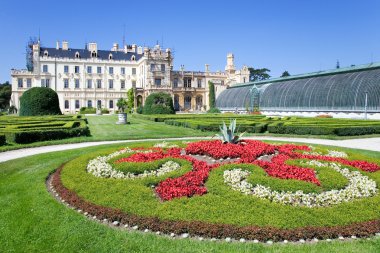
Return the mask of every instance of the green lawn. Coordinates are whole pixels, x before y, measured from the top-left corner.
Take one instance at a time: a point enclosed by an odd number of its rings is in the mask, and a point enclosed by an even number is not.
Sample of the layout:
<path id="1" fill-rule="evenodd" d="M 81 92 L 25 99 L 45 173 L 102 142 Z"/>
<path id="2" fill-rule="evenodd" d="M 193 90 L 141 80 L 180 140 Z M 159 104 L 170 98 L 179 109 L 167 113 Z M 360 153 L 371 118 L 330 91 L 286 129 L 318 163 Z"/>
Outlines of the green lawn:
<path id="1" fill-rule="evenodd" d="M 271 246 L 249 243 L 245 244 L 237 243 L 211 242 L 206 241 L 202 242 L 190 239 L 181 239 L 175 240 L 160 236 L 138 232 L 129 232 L 109 227 L 87 219 L 82 215 L 57 202 L 46 190 L 45 182 L 46 176 L 61 164 L 81 155 L 110 148 L 110 146 L 95 147 L 44 154 L 22 159 L 15 160 L 0 164 L 0 252 L 182 252 L 314 252 L 379 252 L 380 246 L 380 238 L 364 239 L 347 242 L 336 241 L 330 242 L 322 242 L 315 244 L 275 244 Z M 378 153 L 374 152 L 355 150 L 354 153 L 378 157 Z M 112 147 L 121 146 L 119 144 Z"/>
<path id="2" fill-rule="evenodd" d="M 189 129 L 173 126 L 169 126 L 162 122 L 157 122 L 157 123 L 147 120 L 130 117 L 127 119 L 131 124 L 123 125 L 117 125 L 116 123 L 118 120 L 116 115 L 106 115 L 102 116 L 88 116 L 87 118 L 89 123 L 88 125 L 92 135 L 88 137 L 80 137 L 51 141 L 39 142 L 28 144 L 8 144 L 4 146 L 0 146 L 0 152 L 19 148 L 41 146 L 57 144 L 75 143 L 80 142 L 94 141 L 117 140 L 157 138 L 191 137 L 194 136 L 212 136 L 214 133 L 207 132 L 203 132 L 199 130 Z"/>

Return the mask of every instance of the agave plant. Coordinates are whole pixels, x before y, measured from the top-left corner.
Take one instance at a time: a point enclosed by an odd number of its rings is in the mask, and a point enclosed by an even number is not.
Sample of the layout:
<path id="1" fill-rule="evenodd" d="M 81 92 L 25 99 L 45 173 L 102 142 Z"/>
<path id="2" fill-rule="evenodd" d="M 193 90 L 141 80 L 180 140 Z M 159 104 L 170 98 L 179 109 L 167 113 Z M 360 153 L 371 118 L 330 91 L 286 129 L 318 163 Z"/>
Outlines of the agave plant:
<path id="1" fill-rule="evenodd" d="M 221 134 L 216 134 L 221 140 L 224 143 L 231 143 L 235 144 L 239 142 L 241 137 L 245 134 L 243 133 L 242 133 L 239 135 L 235 135 L 236 125 L 236 119 L 232 119 L 228 128 L 227 127 L 224 121 L 223 124 L 223 125 L 219 127 L 221 132 Z"/>

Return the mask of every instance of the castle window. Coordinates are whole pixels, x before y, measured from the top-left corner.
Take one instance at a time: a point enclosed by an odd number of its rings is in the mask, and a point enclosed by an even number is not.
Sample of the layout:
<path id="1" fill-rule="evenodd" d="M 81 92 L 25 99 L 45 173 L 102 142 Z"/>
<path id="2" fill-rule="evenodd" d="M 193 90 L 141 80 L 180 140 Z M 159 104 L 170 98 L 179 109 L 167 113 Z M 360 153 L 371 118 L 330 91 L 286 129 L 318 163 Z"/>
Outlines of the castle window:
<path id="1" fill-rule="evenodd" d="M 175 78 L 173 81 L 173 87 L 176 88 L 178 87 L 178 78 Z"/>
<path id="2" fill-rule="evenodd" d="M 80 66 L 75 66 L 74 68 L 74 72 L 78 74 L 79 72 L 80 74 Z"/>
<path id="3" fill-rule="evenodd" d="M 113 81 L 111 78 L 109 81 L 109 89 L 113 89 Z"/>
<path id="4" fill-rule="evenodd" d="M 64 88 L 67 88 L 65 89 L 69 88 L 69 79 L 64 79 Z"/>
<path id="5" fill-rule="evenodd" d="M 97 73 L 100 74 L 102 73 L 102 68 L 101 67 L 97 67 Z"/>
<path id="6" fill-rule="evenodd" d="M 67 100 L 65 100 L 64 105 L 65 109 L 69 109 L 69 101 Z"/>
<path id="7" fill-rule="evenodd" d="M 158 78 L 156 78 L 155 81 L 155 86 L 161 86 L 162 79 Z"/>
<path id="8" fill-rule="evenodd" d="M 87 66 L 87 73 L 91 74 L 92 72 L 92 67 L 91 66 Z"/>
<path id="9" fill-rule="evenodd" d="M 87 102 L 87 106 L 88 108 L 92 108 L 92 100 L 88 100 Z"/>
<path id="10" fill-rule="evenodd" d="M 75 100 L 75 109 L 79 109 L 80 108 L 80 104 L 79 100 Z"/>
<path id="11" fill-rule="evenodd" d="M 18 88 L 22 88 L 23 86 L 23 79 L 22 78 L 18 78 Z"/>
<path id="12" fill-rule="evenodd" d="M 135 61 L 136 57 L 135 59 L 135 55 L 132 55 L 131 60 L 131 61 Z"/>
<path id="13" fill-rule="evenodd" d="M 27 88 L 30 88 L 32 85 L 32 79 L 31 78 L 27 78 Z"/>
<path id="14" fill-rule="evenodd" d="M 191 88 L 191 78 L 184 78 L 184 87 L 187 88 Z"/>
<path id="15" fill-rule="evenodd" d="M 125 80 L 121 80 L 121 89 L 125 89 Z"/>
<path id="16" fill-rule="evenodd" d="M 97 57 L 97 53 L 94 51 L 92 51 L 91 56 L 92 57 L 96 58 Z"/>
<path id="17" fill-rule="evenodd" d="M 87 87 L 88 89 L 92 89 L 92 81 L 93 80 L 89 79 L 87 81 Z"/>
<path id="18" fill-rule="evenodd" d="M 41 70 L 45 73 L 49 72 L 48 71 L 48 65 L 43 65 L 43 70 Z"/>
<path id="19" fill-rule="evenodd" d="M 165 71 L 165 64 L 161 64 L 161 71 Z"/>
<path id="20" fill-rule="evenodd" d="M 121 74 L 124 75 L 125 75 L 125 67 L 122 67 L 121 70 Z"/>
<path id="21" fill-rule="evenodd" d="M 132 68 L 132 75 L 136 75 L 136 68 Z"/>
<path id="22" fill-rule="evenodd" d="M 197 79 L 198 88 L 202 88 L 202 79 L 198 78 L 200 79 Z"/>
<path id="23" fill-rule="evenodd" d="M 80 56 L 79 52 L 76 52 L 75 54 L 75 58 L 79 59 L 80 57 Z"/>
<path id="24" fill-rule="evenodd" d="M 109 58 L 108 56 L 109 60 L 111 60 L 113 59 L 113 55 L 111 54 L 109 54 Z"/>
<path id="25" fill-rule="evenodd" d="M 75 88 L 79 89 L 80 87 L 80 83 L 79 79 L 75 79 Z"/>
<path id="26" fill-rule="evenodd" d="M 136 81 L 134 79 L 132 82 L 132 88 L 136 88 Z"/>
<path id="27" fill-rule="evenodd" d="M 44 56 L 49 56 L 49 54 L 47 50 L 44 51 Z"/>
<path id="28" fill-rule="evenodd" d="M 68 73 L 69 71 L 69 66 L 65 65 L 64 68 L 64 73 Z"/>
<path id="29" fill-rule="evenodd" d="M 109 67 L 109 74 L 113 74 L 114 72 L 114 71 L 113 67 Z"/>
<path id="30" fill-rule="evenodd" d="M 150 67 L 150 69 L 152 72 L 155 71 L 155 64 L 151 64 Z"/>
<path id="31" fill-rule="evenodd" d="M 109 102 L 109 108 L 112 109 L 114 108 L 114 104 L 112 103 L 115 101 L 111 100 Z"/>
<path id="32" fill-rule="evenodd" d="M 98 89 L 102 88 L 102 81 L 103 80 L 99 79 L 97 81 L 97 87 Z"/>

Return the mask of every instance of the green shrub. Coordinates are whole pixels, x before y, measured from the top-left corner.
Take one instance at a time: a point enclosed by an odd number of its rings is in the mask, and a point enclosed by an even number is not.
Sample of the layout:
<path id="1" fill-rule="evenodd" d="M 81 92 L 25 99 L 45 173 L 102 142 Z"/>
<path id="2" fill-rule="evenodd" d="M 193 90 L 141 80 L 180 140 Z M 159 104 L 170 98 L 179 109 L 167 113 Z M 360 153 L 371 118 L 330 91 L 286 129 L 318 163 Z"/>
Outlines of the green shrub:
<path id="1" fill-rule="evenodd" d="M 43 87 L 34 87 L 24 92 L 20 99 L 20 116 L 26 116 L 49 115 L 58 115 L 62 114 L 59 107 L 59 99 L 57 93 L 53 90 L 49 88 Z"/>
<path id="2" fill-rule="evenodd" d="M 207 112 L 208 113 L 221 113 L 221 112 L 218 108 L 214 107 L 210 108 Z"/>
<path id="3" fill-rule="evenodd" d="M 5 145 L 6 141 L 6 139 L 5 135 L 1 134 L 0 137 L 0 146 L 1 146 Z"/>
<path id="4" fill-rule="evenodd" d="M 166 93 L 160 92 L 158 93 L 153 93 L 149 95 L 146 99 L 145 104 L 143 108 L 143 114 L 175 114 L 172 97 L 168 94 Z"/>
<path id="5" fill-rule="evenodd" d="M 96 108 L 90 107 L 83 107 L 81 108 L 80 109 L 80 114 L 95 114 L 96 112 Z"/>
<path id="6" fill-rule="evenodd" d="M 139 114 L 142 114 L 143 112 L 143 107 L 141 105 L 137 108 L 136 112 Z"/>
<path id="7" fill-rule="evenodd" d="M 101 111 L 102 114 L 109 114 L 109 110 L 105 108 L 102 108 Z"/>
<path id="8" fill-rule="evenodd" d="M 216 102 L 215 94 L 215 87 L 213 82 L 209 81 L 208 83 L 209 89 L 209 104 L 210 108 L 215 108 L 215 100 Z"/>

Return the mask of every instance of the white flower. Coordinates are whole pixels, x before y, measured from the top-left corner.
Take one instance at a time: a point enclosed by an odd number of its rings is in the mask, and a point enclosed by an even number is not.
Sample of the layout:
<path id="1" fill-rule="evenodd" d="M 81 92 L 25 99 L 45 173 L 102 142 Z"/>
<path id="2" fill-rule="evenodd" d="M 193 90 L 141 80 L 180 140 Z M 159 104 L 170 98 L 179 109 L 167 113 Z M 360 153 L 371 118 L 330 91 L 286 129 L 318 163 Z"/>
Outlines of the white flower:
<path id="1" fill-rule="evenodd" d="M 350 181 L 344 189 L 327 191 L 320 193 L 304 193 L 303 191 L 289 192 L 271 190 L 270 187 L 264 186 L 259 184 L 254 186 L 246 181 L 251 172 L 240 169 L 240 168 L 224 171 L 224 182 L 234 190 L 239 191 L 247 195 L 249 194 L 259 198 L 271 200 L 270 201 L 287 205 L 298 206 L 303 206 L 311 208 L 316 207 L 322 207 L 329 206 L 351 201 L 356 199 L 370 197 L 376 194 L 378 190 L 375 182 L 357 171 L 351 171 L 346 168 L 341 168 L 340 164 L 329 162 L 321 162 L 316 160 L 312 160 L 305 163 L 305 164 L 319 167 L 328 167 L 340 173 Z"/>
<path id="2" fill-rule="evenodd" d="M 164 141 L 160 143 L 157 143 L 153 146 L 159 148 L 172 148 L 177 147 L 179 146 L 174 144 L 170 145 L 168 142 Z"/>
<path id="3" fill-rule="evenodd" d="M 127 153 L 131 153 L 135 151 L 127 148 L 122 150 L 112 153 L 107 156 L 100 156 L 96 158 L 89 161 L 87 167 L 87 171 L 97 177 L 109 178 L 130 179 L 134 179 L 147 177 L 154 176 L 161 176 L 165 174 L 179 169 L 180 165 L 177 163 L 172 161 L 168 161 L 161 166 L 161 167 L 156 170 L 149 171 L 145 171 L 139 174 L 129 173 L 130 172 L 125 173 L 116 170 L 107 162 L 111 159 L 122 154 Z M 139 151 L 143 153 L 148 153 L 145 151 Z"/>

